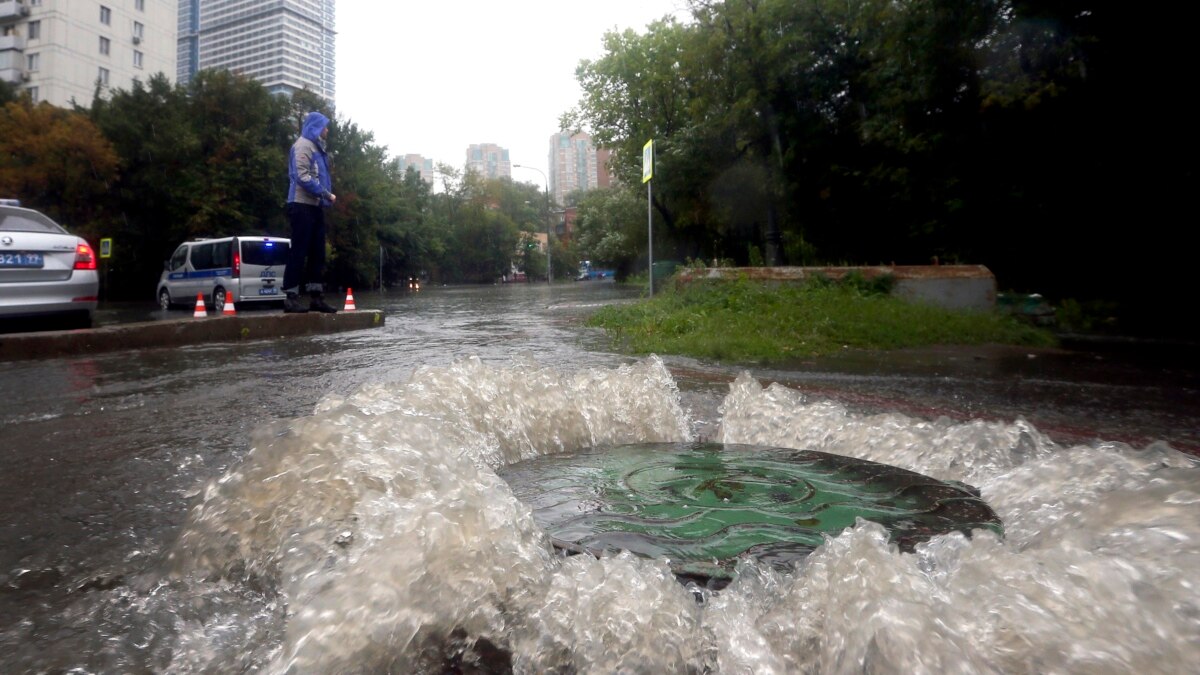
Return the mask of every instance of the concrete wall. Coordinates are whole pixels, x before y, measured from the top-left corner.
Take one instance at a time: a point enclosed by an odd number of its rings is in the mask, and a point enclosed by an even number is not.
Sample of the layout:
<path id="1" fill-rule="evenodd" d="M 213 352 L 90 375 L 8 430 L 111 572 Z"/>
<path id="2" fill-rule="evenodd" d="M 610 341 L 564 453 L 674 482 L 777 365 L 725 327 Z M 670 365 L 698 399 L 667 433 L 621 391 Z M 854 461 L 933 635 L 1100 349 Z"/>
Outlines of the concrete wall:
<path id="1" fill-rule="evenodd" d="M 682 284 L 704 279 L 732 279 L 740 276 L 764 281 L 799 282 L 816 277 L 838 280 L 851 272 L 859 272 L 866 280 L 889 274 L 895 279 L 892 295 L 911 301 L 927 303 L 951 309 L 985 311 L 994 310 L 996 302 L 996 283 L 994 275 L 983 265 L 933 265 L 929 266 L 817 267 L 723 268 L 679 268 L 677 278 Z"/>

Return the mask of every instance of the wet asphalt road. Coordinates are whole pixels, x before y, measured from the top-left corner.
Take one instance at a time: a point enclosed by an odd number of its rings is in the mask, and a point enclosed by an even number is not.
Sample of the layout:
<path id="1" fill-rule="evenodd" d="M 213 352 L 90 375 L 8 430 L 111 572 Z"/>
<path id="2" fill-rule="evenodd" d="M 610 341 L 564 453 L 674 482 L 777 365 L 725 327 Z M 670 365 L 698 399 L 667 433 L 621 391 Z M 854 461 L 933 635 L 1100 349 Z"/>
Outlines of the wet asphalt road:
<path id="1" fill-rule="evenodd" d="M 273 421 L 309 415 L 322 396 L 350 394 L 365 384 L 404 378 L 422 365 L 443 365 L 469 356 L 504 365 L 522 357 L 562 370 L 617 367 L 638 358 L 616 353 L 601 332 L 580 325 L 595 307 L 638 297 L 611 284 L 574 284 L 548 289 L 544 286 L 433 288 L 417 294 L 355 294 L 358 307 L 386 311 L 385 327 L 339 334 L 0 363 L 0 555 L 0 633 L 9 628 L 54 636 L 54 624 L 81 594 L 118 585 L 157 558 L 176 534 L 202 484 L 225 473 L 245 455 L 251 433 Z M 856 351 L 769 368 L 750 364 L 715 364 L 679 357 L 662 358 L 676 379 L 682 403 L 700 439 L 715 433 L 728 383 L 745 371 L 764 384 L 778 382 L 815 399 L 833 399 L 856 413 L 899 413 L 920 419 L 1027 421 L 1059 444 L 1127 443 L 1138 449 L 1159 442 L 1200 457 L 1200 370 L 1191 344 L 1073 340 L 1068 349 L 1034 350 L 1007 347 L 939 348 L 885 352 Z M 97 325 L 186 318 L 186 310 L 161 311 L 149 303 L 104 307 L 98 314 Z M 239 308 L 239 312 L 279 312 L 278 308 Z"/>

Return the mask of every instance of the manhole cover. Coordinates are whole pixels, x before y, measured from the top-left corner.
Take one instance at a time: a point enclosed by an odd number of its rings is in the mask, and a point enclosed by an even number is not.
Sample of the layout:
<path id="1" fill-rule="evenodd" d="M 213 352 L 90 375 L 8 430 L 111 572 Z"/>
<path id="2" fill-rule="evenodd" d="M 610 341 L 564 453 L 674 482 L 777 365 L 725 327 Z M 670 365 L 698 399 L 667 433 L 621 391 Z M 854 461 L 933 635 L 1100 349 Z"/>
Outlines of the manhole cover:
<path id="1" fill-rule="evenodd" d="M 546 456 L 504 467 L 499 471 L 562 552 L 596 554 L 623 549 L 643 556 L 667 559 L 677 575 L 722 586 L 729 581 L 738 558 L 749 556 L 782 569 L 790 566 L 823 543 L 823 534 L 836 535 L 861 518 L 883 525 L 901 550 L 910 551 L 918 543 L 943 533 L 984 528 L 1003 535 L 1002 522 L 973 488 L 875 462 L 814 451 L 713 443 L 644 443 Z"/>

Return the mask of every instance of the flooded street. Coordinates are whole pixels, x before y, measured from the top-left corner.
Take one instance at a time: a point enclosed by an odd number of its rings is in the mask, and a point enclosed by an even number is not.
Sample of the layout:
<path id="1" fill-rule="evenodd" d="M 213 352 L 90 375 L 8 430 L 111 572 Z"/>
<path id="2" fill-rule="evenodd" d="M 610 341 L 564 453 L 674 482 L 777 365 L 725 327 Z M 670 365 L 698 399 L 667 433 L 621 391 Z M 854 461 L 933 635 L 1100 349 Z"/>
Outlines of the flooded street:
<path id="1" fill-rule="evenodd" d="M 594 307 L 637 297 L 608 283 L 427 289 L 411 294 L 354 293 L 359 307 L 386 311 L 384 328 L 337 335 L 0 363 L 0 644 L 4 672 L 359 673 L 465 672 L 697 673 L 1192 672 L 1200 657 L 1200 471 L 1200 381 L 1194 359 L 1104 350 L 931 349 L 884 356 L 852 353 L 771 369 L 614 354 L 602 334 L 578 324 Z M 498 474 L 502 466 L 566 450 L 626 444 L 699 440 L 804 449 L 856 457 L 976 487 L 1004 524 L 1004 534 L 944 535 L 901 554 L 878 525 L 864 522 L 825 542 L 792 573 L 746 562 L 728 588 L 697 597 L 674 578 L 667 562 L 622 555 L 557 557 L 530 512 Z"/>

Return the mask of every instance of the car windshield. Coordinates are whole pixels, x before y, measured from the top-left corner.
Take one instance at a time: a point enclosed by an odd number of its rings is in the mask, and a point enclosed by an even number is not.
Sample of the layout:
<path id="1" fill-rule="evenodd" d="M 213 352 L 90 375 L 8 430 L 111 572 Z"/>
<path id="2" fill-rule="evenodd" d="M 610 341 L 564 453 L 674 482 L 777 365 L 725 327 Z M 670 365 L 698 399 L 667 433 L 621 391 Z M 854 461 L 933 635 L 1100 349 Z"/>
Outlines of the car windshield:
<path id="1" fill-rule="evenodd" d="M 65 230 L 47 217 L 35 211 L 23 210 L 0 209 L 0 231 L 14 231 L 45 232 L 59 234 L 67 234 Z"/>

